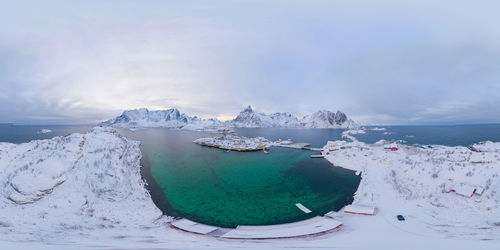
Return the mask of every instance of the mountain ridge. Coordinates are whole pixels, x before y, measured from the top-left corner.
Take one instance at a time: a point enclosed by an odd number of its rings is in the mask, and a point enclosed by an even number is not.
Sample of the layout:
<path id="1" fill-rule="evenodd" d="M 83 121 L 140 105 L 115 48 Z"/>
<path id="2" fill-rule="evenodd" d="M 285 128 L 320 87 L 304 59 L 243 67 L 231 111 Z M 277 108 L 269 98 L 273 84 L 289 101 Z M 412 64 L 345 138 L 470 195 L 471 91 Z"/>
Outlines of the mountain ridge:
<path id="1" fill-rule="evenodd" d="M 203 119 L 182 113 L 176 108 L 151 111 L 145 108 L 130 110 L 126 110 L 119 116 L 104 122 L 99 125 L 104 126 L 108 126 L 125 128 L 148 127 L 157 127 L 187 129 L 193 130 L 221 126 L 241 128 L 266 128 L 270 127 L 283 128 L 337 128 L 342 129 L 355 128 L 359 128 L 359 124 L 351 119 L 344 113 L 340 111 L 334 112 L 326 110 L 319 110 L 300 119 L 296 116 L 287 112 L 279 112 L 268 114 L 257 112 L 250 106 L 248 106 L 243 110 L 232 120 L 223 122 L 215 118 Z"/>

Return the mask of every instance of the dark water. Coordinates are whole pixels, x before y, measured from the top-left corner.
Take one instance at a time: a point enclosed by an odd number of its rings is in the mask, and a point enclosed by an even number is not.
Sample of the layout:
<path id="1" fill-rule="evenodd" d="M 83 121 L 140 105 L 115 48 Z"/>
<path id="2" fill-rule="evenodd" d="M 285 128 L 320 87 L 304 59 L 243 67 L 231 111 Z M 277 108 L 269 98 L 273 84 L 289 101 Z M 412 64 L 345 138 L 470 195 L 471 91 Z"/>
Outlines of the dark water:
<path id="1" fill-rule="evenodd" d="M 52 138 L 56 136 L 63 136 L 68 135 L 74 133 L 86 133 L 92 129 L 92 126 L 81 126 L 55 125 L 47 126 L 35 125 L 37 126 L 29 125 L 8 125 L 0 124 L 0 142 L 20 143 L 27 142 L 32 141 L 30 140 L 48 139 Z M 53 132 L 43 134 L 39 132 L 43 129 L 49 129 Z"/>
<path id="2" fill-rule="evenodd" d="M 483 125 L 466 125 L 444 126 L 384 126 L 387 131 L 369 131 L 365 134 L 355 135 L 355 137 L 364 142 L 373 143 L 381 139 L 392 140 L 403 140 L 405 144 L 412 145 L 412 144 L 427 145 L 435 144 L 453 146 L 468 146 L 477 142 L 486 141 L 500 142 L 500 124 L 485 124 Z"/>
<path id="3" fill-rule="evenodd" d="M 306 142 L 311 143 L 311 147 L 323 147 L 327 141 L 332 140 L 341 140 L 341 133 L 345 130 L 337 129 L 302 129 L 280 128 L 237 128 L 235 130 L 238 135 L 242 135 L 248 137 L 252 137 L 261 136 L 270 140 L 274 140 L 283 139 L 281 140 L 291 139 L 295 142 Z"/>
<path id="4" fill-rule="evenodd" d="M 500 142 L 500 124 L 485 124 L 483 125 L 464 125 L 442 126 L 377 126 L 386 128 L 386 131 L 368 131 L 364 134 L 354 135 L 361 141 L 369 143 L 373 143 L 381 139 L 392 140 L 404 140 L 408 144 L 419 144 L 423 145 L 436 144 L 455 146 L 459 145 L 464 146 L 479 142 L 488 140 L 496 142 Z M 269 128 L 236 128 L 237 134 L 250 137 L 261 136 L 272 140 L 283 139 L 292 139 L 297 142 L 311 142 L 313 147 L 322 147 L 328 140 L 338 140 L 343 130 L 335 129 L 291 129 Z M 46 126 L 36 125 L 6 125 L 0 124 L 0 142 L 22 143 L 37 139 L 47 139 L 57 136 L 62 136 L 74 133 L 87 133 L 93 126 L 57 125 Z M 44 128 L 53 130 L 53 133 L 42 134 L 36 133 Z M 392 133 L 390 134 L 384 134 L 384 132 Z"/>
<path id="5" fill-rule="evenodd" d="M 416 144 L 425 145 L 436 144 L 454 146 L 467 146 L 479 142 L 488 140 L 496 142 L 500 142 L 500 124 L 486 124 L 484 125 L 465 125 L 443 126 L 377 126 L 380 128 L 385 128 L 385 131 L 379 131 L 367 130 L 365 134 L 359 134 L 353 135 L 359 140 L 368 143 L 374 143 L 381 139 L 392 140 L 402 140 L 409 145 Z M 236 133 L 249 137 L 262 136 L 266 138 L 274 140 L 281 139 L 291 139 L 297 142 L 310 142 L 312 147 L 321 147 L 325 145 L 327 141 L 340 140 L 343 130 L 337 129 L 297 129 L 275 128 L 237 128 Z"/>

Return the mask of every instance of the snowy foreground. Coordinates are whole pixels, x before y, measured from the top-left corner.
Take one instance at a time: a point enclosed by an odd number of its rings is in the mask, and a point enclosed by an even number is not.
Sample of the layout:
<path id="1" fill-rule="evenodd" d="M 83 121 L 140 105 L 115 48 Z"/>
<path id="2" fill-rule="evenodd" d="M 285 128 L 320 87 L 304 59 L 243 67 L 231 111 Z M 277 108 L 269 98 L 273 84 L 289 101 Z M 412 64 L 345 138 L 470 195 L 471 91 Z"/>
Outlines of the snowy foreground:
<path id="1" fill-rule="evenodd" d="M 323 149 L 326 159 L 335 165 L 353 170 L 362 172 L 362 180 L 355 197 L 354 204 L 375 205 L 379 211 L 379 215 L 395 226 L 408 233 L 432 237 L 447 237 L 459 239 L 496 240 L 499 244 L 500 234 L 500 143 L 487 142 L 473 145 L 469 148 L 465 147 L 449 147 L 436 145 L 420 147 L 399 145 L 398 150 L 390 150 L 397 145 L 383 141 L 370 145 L 359 142 L 334 141 L 327 144 Z M 400 222 L 395 219 L 398 214 L 405 215 L 406 221 Z"/>
<path id="2" fill-rule="evenodd" d="M 344 224 L 340 229 L 321 235 L 290 239 L 264 240 L 232 240 L 192 234 L 171 228 L 169 223 L 172 219 L 164 215 L 155 207 L 140 175 L 140 156 L 139 143 L 122 137 L 110 128 L 95 128 L 91 132 L 20 144 L 0 143 L 0 182 L 3 186 L 0 197 L 0 249 L 152 249 L 161 248 L 190 249 L 209 248 L 213 249 L 236 248 L 264 249 L 281 248 L 396 249 L 499 249 L 500 223 L 499 169 L 500 143 L 485 143 L 471 148 L 434 146 L 430 148 L 402 147 L 397 151 L 385 151 L 382 144 L 368 145 L 358 142 L 334 142 L 323 148 L 343 147 L 326 158 L 337 166 L 362 171 L 363 179 L 354 201 L 359 204 L 375 204 L 378 208 L 377 215 L 371 216 L 353 215 L 340 212 L 331 215 Z M 484 187 L 483 195 L 467 198 L 451 193 L 444 193 L 450 185 L 463 182 Z M 403 222 L 395 220 L 395 214 L 403 214 L 407 220 Z"/>

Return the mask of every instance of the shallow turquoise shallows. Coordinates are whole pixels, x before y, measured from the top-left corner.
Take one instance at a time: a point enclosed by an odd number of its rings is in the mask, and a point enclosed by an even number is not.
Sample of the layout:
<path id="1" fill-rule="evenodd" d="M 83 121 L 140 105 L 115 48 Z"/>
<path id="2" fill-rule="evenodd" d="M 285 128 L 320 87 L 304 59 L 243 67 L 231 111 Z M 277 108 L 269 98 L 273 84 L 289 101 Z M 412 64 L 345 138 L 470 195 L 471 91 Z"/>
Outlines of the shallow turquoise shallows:
<path id="1" fill-rule="evenodd" d="M 261 152 L 233 152 L 200 146 L 191 141 L 206 135 L 198 132 L 161 129 L 148 129 L 134 132 L 120 131 L 128 137 L 141 141 L 143 153 L 143 175 L 148 182 L 153 199 L 159 208 L 169 215 L 187 218 L 202 223 L 226 227 L 235 227 L 239 225 L 260 225 L 292 222 L 324 214 L 332 210 L 337 210 L 351 202 L 361 179 L 354 172 L 333 166 L 323 159 L 310 159 L 312 151 L 280 148 L 273 147 L 268 155 Z M 296 207 L 295 203 L 301 203 L 314 212 L 306 214 Z"/>

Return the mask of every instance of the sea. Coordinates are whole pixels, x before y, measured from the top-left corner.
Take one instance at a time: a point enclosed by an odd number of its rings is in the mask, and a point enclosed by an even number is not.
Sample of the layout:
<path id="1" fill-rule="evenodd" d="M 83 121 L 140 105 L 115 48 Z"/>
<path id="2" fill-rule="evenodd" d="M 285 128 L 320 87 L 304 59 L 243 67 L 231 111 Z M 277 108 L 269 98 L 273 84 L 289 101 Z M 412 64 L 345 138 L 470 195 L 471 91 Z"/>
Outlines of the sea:
<path id="1" fill-rule="evenodd" d="M 155 128 L 134 130 L 118 129 L 120 134 L 130 139 L 140 141 L 142 154 L 141 172 L 154 203 L 166 214 L 174 217 L 185 218 L 202 223 L 231 228 L 240 225 L 262 225 L 277 224 L 298 221 L 338 210 L 352 202 L 361 178 L 352 171 L 334 166 L 324 159 L 310 158 L 314 151 L 272 147 L 268 155 L 261 152 L 237 152 L 205 147 L 192 143 L 195 139 L 214 135 L 203 132 Z M 353 135 L 359 140 L 370 144 L 383 139 L 411 145 L 431 145 L 466 146 L 483 141 L 500 141 L 500 124 L 486 124 L 482 125 L 426 126 L 389 126 L 367 127 L 366 133 Z M 296 142 L 308 142 L 313 147 L 321 147 L 331 140 L 339 140 L 343 131 L 338 129 L 296 129 L 274 128 L 237 128 L 235 134 L 250 137 L 261 136 L 271 140 L 290 139 Z M 23 143 L 32 140 L 47 139 L 57 136 L 63 136 L 73 133 L 87 133 L 93 126 L 67 126 L 0 125 L 0 142 Z M 299 203 L 310 209 L 312 213 L 304 213 L 295 205 Z"/>

